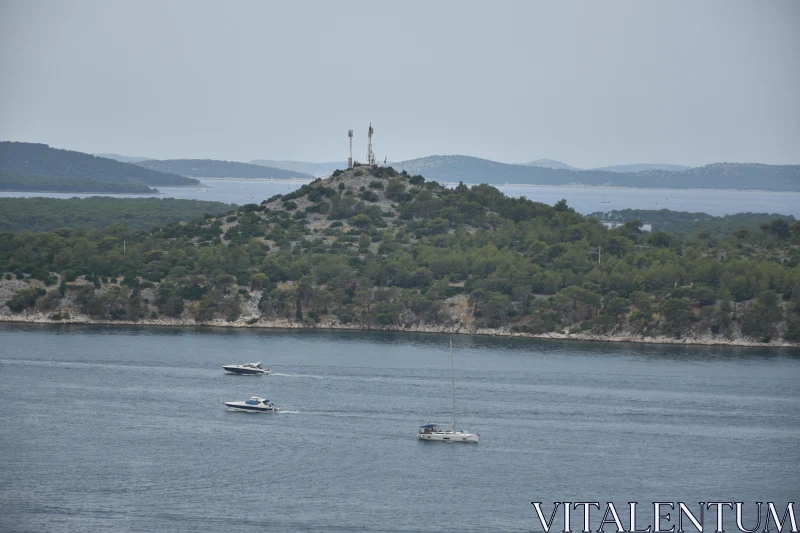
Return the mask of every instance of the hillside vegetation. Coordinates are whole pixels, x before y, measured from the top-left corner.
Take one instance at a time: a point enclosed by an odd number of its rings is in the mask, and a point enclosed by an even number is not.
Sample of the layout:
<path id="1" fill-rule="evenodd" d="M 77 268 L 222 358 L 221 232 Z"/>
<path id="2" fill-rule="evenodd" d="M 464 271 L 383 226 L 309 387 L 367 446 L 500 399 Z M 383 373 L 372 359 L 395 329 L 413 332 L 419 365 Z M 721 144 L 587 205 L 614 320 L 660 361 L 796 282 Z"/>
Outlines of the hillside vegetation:
<path id="1" fill-rule="evenodd" d="M 181 159 L 177 160 L 145 160 L 135 164 L 149 169 L 192 177 L 221 178 L 259 178 L 266 179 L 270 178 L 279 179 L 314 179 L 312 175 L 299 172 L 266 166 L 236 162 L 200 159 Z"/>
<path id="2" fill-rule="evenodd" d="M 79 313 L 101 320 L 175 319 L 188 323 L 222 320 L 255 325 L 277 320 L 307 327 L 318 325 L 411 329 L 434 326 L 443 330 L 499 333 L 628 335 L 675 339 L 738 339 L 800 341 L 800 225 L 777 220 L 755 233 L 737 235 L 721 240 L 707 237 L 684 240 L 664 232 L 643 233 L 635 220 L 613 231 L 591 218 L 576 214 L 563 200 L 553 206 L 505 196 L 489 185 L 450 188 L 388 168 L 376 167 L 336 173 L 329 179 L 317 180 L 290 194 L 243 206 L 221 216 L 168 225 L 148 232 L 132 232 L 118 226 L 88 231 L 65 229 L 49 233 L 0 234 L 0 269 L 11 284 L 30 282 L 17 288 L 0 313 L 44 312 L 58 318 Z"/>
<path id="3" fill-rule="evenodd" d="M 90 197 L 86 198 L 57 199 L 49 198 L 0 198 L 0 232 L 19 232 L 24 231 L 41 232 L 52 231 L 62 228 L 100 229 L 115 225 L 125 225 L 129 231 L 145 230 L 175 222 L 194 220 L 207 214 L 216 215 L 229 211 L 236 206 L 219 202 L 150 198 L 125 198 Z"/>
<path id="4" fill-rule="evenodd" d="M 655 169 L 637 172 L 616 172 L 602 169 L 584 170 L 525 165 L 513 165 L 467 156 L 449 155 L 445 156 L 433 156 L 401 162 L 397 165 L 411 174 L 422 174 L 431 179 L 446 182 L 484 183 L 501 185 L 505 183 L 559 186 L 564 185 L 615 186 L 620 187 L 694 189 L 698 188 L 790 191 L 800 191 L 800 166 L 721 163 L 679 171 L 672 171 Z"/>
<path id="5" fill-rule="evenodd" d="M 134 165 L 79 152 L 52 148 L 44 144 L 13 142 L 0 142 L 0 168 L 12 174 L 60 179 L 66 178 L 120 184 L 163 186 L 199 185 L 199 181 L 178 175 L 159 172 Z"/>

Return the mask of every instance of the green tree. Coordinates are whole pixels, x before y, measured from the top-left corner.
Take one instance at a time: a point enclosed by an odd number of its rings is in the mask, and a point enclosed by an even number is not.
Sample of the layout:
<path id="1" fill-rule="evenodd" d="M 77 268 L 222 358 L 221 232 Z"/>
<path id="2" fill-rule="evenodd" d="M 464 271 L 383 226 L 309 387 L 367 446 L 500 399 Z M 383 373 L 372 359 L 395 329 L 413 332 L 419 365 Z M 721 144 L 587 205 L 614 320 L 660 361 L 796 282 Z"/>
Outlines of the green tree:
<path id="1" fill-rule="evenodd" d="M 694 319 L 690 303 L 687 298 L 669 298 L 662 303 L 659 307 L 659 312 L 662 318 L 661 323 L 661 328 L 664 333 L 671 334 L 679 336 L 685 332 Z"/>
<path id="2" fill-rule="evenodd" d="M 778 325 L 783 319 L 783 310 L 780 305 L 777 295 L 773 292 L 766 291 L 761 293 L 753 304 L 749 306 L 743 317 L 742 324 L 742 331 L 745 335 L 768 342 L 775 334 Z"/>

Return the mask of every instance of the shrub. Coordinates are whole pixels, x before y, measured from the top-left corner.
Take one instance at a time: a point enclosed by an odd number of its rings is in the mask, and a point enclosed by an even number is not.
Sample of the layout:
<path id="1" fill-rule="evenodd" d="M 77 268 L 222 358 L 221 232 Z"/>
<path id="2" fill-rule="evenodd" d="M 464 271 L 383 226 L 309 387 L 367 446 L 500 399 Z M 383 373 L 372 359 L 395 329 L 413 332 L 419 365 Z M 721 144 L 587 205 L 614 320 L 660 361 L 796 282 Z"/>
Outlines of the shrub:
<path id="1" fill-rule="evenodd" d="M 19 290 L 15 292 L 11 299 L 6 302 L 6 305 L 13 311 L 18 313 L 34 305 L 39 297 L 45 295 L 46 291 L 39 287 L 30 286 Z"/>
<path id="2" fill-rule="evenodd" d="M 382 189 L 385 187 L 384 186 L 382 182 L 377 180 L 374 180 L 369 183 L 369 187 L 371 188 L 378 189 Z"/>
<path id="3" fill-rule="evenodd" d="M 362 214 L 355 215 L 354 217 L 350 218 L 349 223 L 354 226 L 359 227 L 365 227 L 370 225 L 371 221 L 369 216 L 365 214 L 361 213 Z"/>
<path id="4" fill-rule="evenodd" d="M 371 202 L 376 202 L 380 200 L 379 196 L 375 193 L 371 191 L 366 190 L 365 189 L 360 196 L 363 200 Z"/>

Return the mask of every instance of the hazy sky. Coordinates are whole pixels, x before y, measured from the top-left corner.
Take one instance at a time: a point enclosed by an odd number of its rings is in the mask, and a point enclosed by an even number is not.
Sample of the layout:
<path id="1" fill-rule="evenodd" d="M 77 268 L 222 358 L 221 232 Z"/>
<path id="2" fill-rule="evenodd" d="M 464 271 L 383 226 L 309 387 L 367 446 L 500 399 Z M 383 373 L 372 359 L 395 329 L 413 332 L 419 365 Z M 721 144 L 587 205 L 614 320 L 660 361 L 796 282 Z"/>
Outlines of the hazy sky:
<path id="1" fill-rule="evenodd" d="M 665 2 L 405 1 L 100 1 L 0 0 L 0 140 L 40 141 L 60 148 L 162 158 L 344 160 L 347 155 L 347 129 L 355 129 L 355 158 L 364 160 L 368 122 L 375 126 L 374 148 L 379 159 L 399 160 L 435 154 L 466 154 L 513 163 L 548 157 L 584 167 L 623 163 L 669 163 L 697 165 L 720 161 L 800 164 L 800 2 L 678 1 Z"/>

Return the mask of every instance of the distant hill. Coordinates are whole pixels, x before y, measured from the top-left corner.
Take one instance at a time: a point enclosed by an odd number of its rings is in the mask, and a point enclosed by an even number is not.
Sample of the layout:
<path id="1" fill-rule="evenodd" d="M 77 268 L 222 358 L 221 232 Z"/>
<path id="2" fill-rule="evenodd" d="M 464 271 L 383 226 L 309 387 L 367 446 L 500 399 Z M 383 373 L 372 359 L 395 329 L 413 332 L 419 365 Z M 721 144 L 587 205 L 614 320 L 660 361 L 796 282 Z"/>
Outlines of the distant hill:
<path id="1" fill-rule="evenodd" d="M 263 178 L 286 179 L 296 178 L 305 179 L 314 179 L 313 175 L 291 170 L 266 166 L 237 162 L 201 159 L 179 159 L 175 160 L 153 160 L 141 161 L 138 165 L 149 169 L 178 174 L 183 176 L 213 178 Z"/>
<path id="2" fill-rule="evenodd" d="M 528 166 L 532 166 L 555 169 L 576 170 L 580 170 L 579 168 L 571 166 L 565 163 L 559 161 L 547 159 L 538 159 L 525 164 Z"/>
<path id="3" fill-rule="evenodd" d="M 655 170 L 660 170 L 676 172 L 690 169 L 691 167 L 681 165 L 665 164 L 626 164 L 622 165 L 618 165 L 594 168 L 590 170 L 596 170 L 625 173 L 632 173 Z"/>
<path id="4" fill-rule="evenodd" d="M 514 184 L 549 185 L 588 184 L 594 185 L 611 184 L 620 174 L 599 172 L 594 176 L 590 176 L 584 171 L 548 168 L 536 166 L 509 164 L 462 155 L 436 155 L 402 162 L 395 165 L 398 170 L 405 170 L 410 174 L 422 174 L 428 179 L 444 182 L 486 183 L 495 185 L 507 183 Z"/>
<path id="5" fill-rule="evenodd" d="M 111 153 L 107 154 L 98 153 L 93 155 L 100 157 L 111 159 L 122 162 L 129 163 L 136 163 L 152 159 L 145 157 L 127 156 L 116 154 Z"/>
<path id="6" fill-rule="evenodd" d="M 767 165 L 743 163 L 720 163 L 674 172 L 663 170 L 652 170 L 633 173 L 613 172 L 602 170 L 576 170 L 556 169 L 524 165 L 513 165 L 462 155 L 431 156 L 397 163 L 394 167 L 412 174 L 421 174 L 430 179 L 442 182 L 488 183 L 493 185 L 518 184 L 560 186 L 569 185 L 653 188 L 698 189 L 702 188 L 715 189 L 770 190 L 800 192 L 800 165 Z"/>
<path id="7" fill-rule="evenodd" d="M 326 177 L 331 175 L 334 170 L 347 168 L 347 162 L 324 162 L 320 163 L 285 160 L 267 160 L 260 159 L 250 161 L 251 164 L 271 167 L 309 174 L 318 177 Z"/>
<path id="8" fill-rule="evenodd" d="M 653 187 L 682 188 L 697 188 L 788 191 L 800 191 L 800 165 L 771 165 L 748 163 L 717 163 L 678 172 L 672 172 L 661 170 L 644 171 L 631 175 L 654 183 Z"/>
<path id="9" fill-rule="evenodd" d="M 0 168 L 14 174 L 39 177 L 81 179 L 118 184 L 169 186 L 198 185 L 199 181 L 173 174 L 158 172 L 135 165 L 80 152 L 52 148 L 45 144 L 17 142 L 0 142 Z"/>

